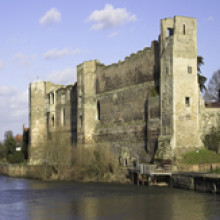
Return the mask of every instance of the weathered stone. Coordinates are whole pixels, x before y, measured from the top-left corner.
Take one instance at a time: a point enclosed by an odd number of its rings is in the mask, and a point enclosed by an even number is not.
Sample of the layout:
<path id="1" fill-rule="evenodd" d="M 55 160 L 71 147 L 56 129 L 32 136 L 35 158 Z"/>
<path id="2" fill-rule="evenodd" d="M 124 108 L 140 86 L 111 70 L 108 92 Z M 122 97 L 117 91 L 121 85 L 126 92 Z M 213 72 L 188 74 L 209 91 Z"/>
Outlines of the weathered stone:
<path id="1" fill-rule="evenodd" d="M 212 126 L 216 127 L 220 120 L 220 108 L 214 108 L 210 109 L 206 108 L 200 94 L 197 77 L 197 38 L 196 19 L 187 17 L 177 16 L 161 20 L 161 32 L 159 41 L 153 41 L 150 48 L 145 48 L 137 53 L 125 58 L 124 61 L 107 66 L 95 60 L 85 62 L 77 66 L 77 84 L 70 86 L 55 85 L 49 82 L 35 82 L 30 84 L 30 130 L 31 140 L 29 164 L 41 164 L 46 161 L 45 151 L 47 143 L 55 138 L 63 138 L 73 144 L 74 142 L 78 146 L 100 146 L 109 148 L 124 160 L 129 161 L 148 161 L 152 158 L 159 159 L 174 159 L 182 152 L 203 146 L 201 139 Z"/>

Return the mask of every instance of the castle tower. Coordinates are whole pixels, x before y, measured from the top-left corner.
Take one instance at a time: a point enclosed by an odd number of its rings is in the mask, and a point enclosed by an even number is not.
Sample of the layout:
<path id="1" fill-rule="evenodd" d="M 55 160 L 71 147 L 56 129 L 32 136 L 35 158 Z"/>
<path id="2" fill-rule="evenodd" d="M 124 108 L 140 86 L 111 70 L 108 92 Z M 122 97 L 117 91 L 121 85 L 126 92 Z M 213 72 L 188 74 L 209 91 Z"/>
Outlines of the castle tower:
<path id="1" fill-rule="evenodd" d="M 93 133 L 95 127 L 97 123 L 97 112 L 96 89 L 96 68 L 97 62 L 98 61 L 95 60 L 91 61 L 85 62 L 80 65 L 77 66 L 77 91 L 78 97 L 77 126 L 77 139 L 78 145 L 83 144 L 90 144 L 94 143 L 93 136 L 92 137 Z"/>
<path id="2" fill-rule="evenodd" d="M 161 20 L 160 51 L 160 95 L 161 117 L 161 134 L 159 138 L 158 154 L 164 159 L 173 158 L 174 154 L 177 154 L 185 149 L 201 146 L 199 134 L 199 117 L 198 113 L 199 103 L 199 90 L 197 76 L 197 26 L 196 19 L 187 17 L 177 16 L 173 18 L 168 18 Z"/>
<path id="3" fill-rule="evenodd" d="M 45 101 L 46 87 L 45 82 L 39 81 L 35 81 L 37 82 L 30 83 L 29 90 L 30 115 L 29 114 L 30 128 L 30 137 L 29 158 L 29 164 L 40 164 L 41 162 L 41 158 L 43 158 L 43 146 L 47 139 L 47 121 L 46 116 Z"/>

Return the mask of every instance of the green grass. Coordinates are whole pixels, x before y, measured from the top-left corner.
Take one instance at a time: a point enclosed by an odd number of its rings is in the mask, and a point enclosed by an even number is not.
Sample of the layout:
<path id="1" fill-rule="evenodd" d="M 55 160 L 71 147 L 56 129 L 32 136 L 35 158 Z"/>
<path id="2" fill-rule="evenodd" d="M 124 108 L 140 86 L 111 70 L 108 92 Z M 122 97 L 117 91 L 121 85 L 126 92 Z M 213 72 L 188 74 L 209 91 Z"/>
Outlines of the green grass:
<path id="1" fill-rule="evenodd" d="M 220 168 L 218 168 L 216 169 L 211 171 L 211 173 L 213 173 L 220 174 Z"/>
<path id="2" fill-rule="evenodd" d="M 198 149 L 200 150 L 188 152 L 183 155 L 181 162 L 185 163 L 186 164 L 194 164 L 211 163 L 215 163 L 220 162 L 220 154 L 217 154 L 213 151 L 208 150 L 204 148 L 202 149 Z"/>

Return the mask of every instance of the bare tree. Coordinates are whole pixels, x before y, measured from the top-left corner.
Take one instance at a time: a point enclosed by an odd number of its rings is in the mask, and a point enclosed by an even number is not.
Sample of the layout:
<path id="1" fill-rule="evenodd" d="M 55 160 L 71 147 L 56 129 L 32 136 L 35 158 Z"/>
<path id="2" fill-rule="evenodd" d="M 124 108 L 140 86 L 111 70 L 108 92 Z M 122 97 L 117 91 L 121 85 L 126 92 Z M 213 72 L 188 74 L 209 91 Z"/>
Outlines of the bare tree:
<path id="1" fill-rule="evenodd" d="M 205 93 L 204 97 L 206 102 L 220 102 L 220 69 L 213 73 L 213 74 L 211 78 L 208 83 L 208 87 Z"/>
<path id="2" fill-rule="evenodd" d="M 6 131 L 5 130 L 4 137 L 6 141 L 9 137 L 13 137 L 13 132 L 10 130 Z"/>

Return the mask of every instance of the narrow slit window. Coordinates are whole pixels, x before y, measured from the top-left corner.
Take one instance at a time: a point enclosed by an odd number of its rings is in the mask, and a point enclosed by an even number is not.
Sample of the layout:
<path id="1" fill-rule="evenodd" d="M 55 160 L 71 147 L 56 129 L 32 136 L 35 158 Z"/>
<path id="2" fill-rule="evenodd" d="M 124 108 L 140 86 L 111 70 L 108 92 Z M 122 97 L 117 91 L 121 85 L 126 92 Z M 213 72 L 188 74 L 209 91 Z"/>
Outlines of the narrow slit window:
<path id="1" fill-rule="evenodd" d="M 190 107 L 190 97 L 185 97 L 185 105 L 186 107 Z"/>
<path id="2" fill-rule="evenodd" d="M 54 128 L 55 124 L 55 120 L 53 115 L 52 117 L 52 125 Z"/>
<path id="3" fill-rule="evenodd" d="M 187 34 L 186 33 L 186 27 L 184 23 L 183 25 L 183 35 Z"/>
<path id="4" fill-rule="evenodd" d="M 188 74 L 192 74 L 192 66 L 188 66 Z"/>
<path id="5" fill-rule="evenodd" d="M 55 94 L 51 93 L 50 98 L 50 104 L 54 104 L 54 95 Z"/>
<path id="6" fill-rule="evenodd" d="M 80 115 L 80 125 L 82 128 L 83 120 L 82 115 Z"/>
<path id="7" fill-rule="evenodd" d="M 100 107 L 100 103 L 101 102 L 97 101 L 97 120 L 100 120 L 101 119 L 100 110 L 101 110 Z"/>
<path id="8" fill-rule="evenodd" d="M 169 74 L 169 69 L 170 68 L 166 67 L 166 74 Z"/>

